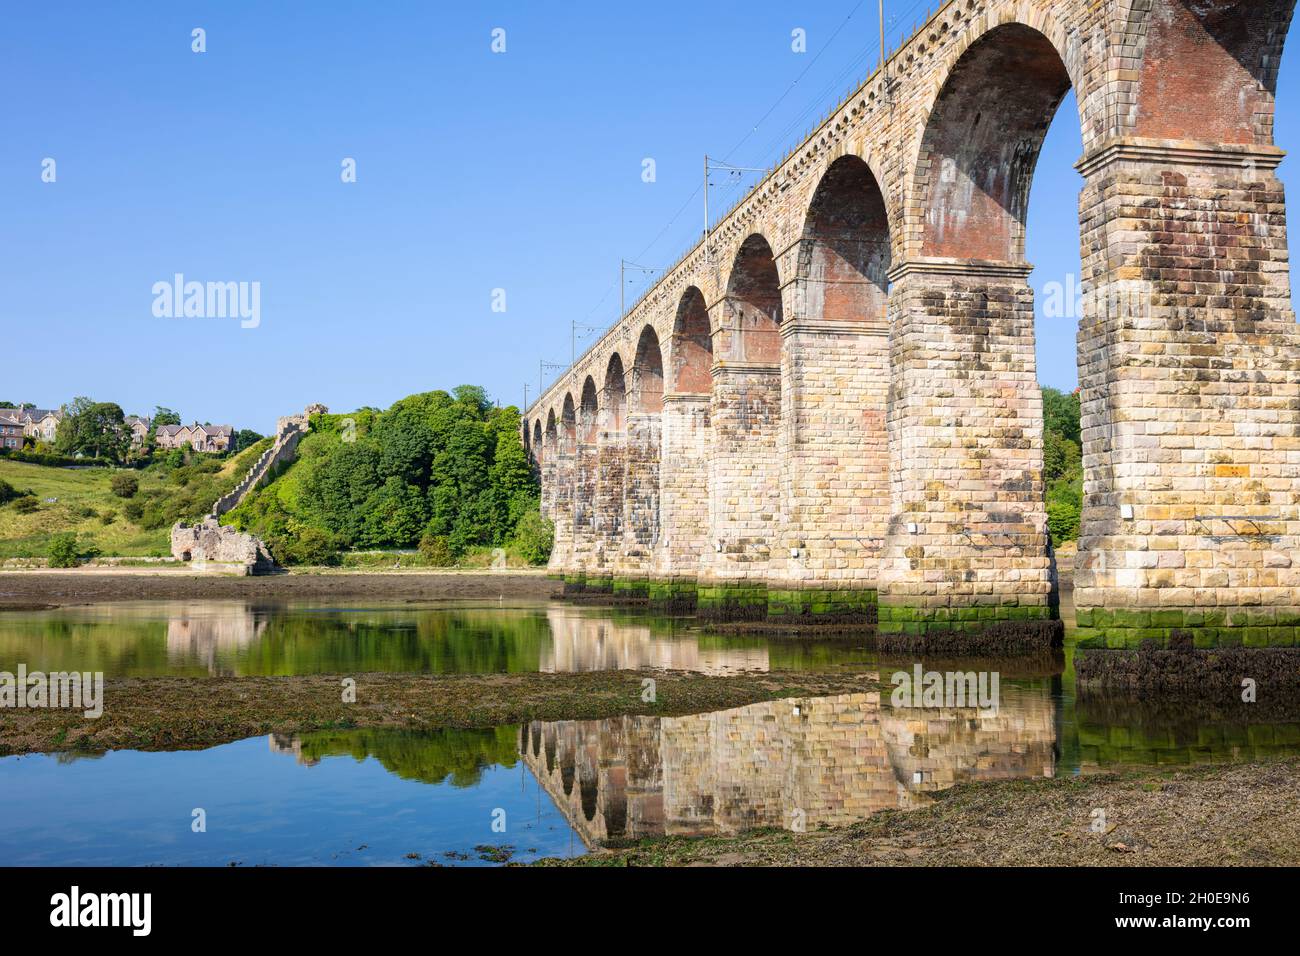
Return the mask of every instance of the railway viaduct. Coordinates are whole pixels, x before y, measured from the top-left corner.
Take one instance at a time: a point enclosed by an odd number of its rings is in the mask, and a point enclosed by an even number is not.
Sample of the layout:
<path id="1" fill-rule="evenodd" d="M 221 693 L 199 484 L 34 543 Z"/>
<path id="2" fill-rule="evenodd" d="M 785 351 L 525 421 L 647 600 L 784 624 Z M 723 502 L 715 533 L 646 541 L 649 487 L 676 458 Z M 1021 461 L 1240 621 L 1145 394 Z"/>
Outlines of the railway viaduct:
<path id="1" fill-rule="evenodd" d="M 1073 88 L 1084 147 L 1077 210 L 1061 203 L 1061 229 L 1079 230 L 1084 296 L 1076 334 L 1083 418 L 1084 506 L 1074 584 L 1083 647 L 1131 650 L 1147 639 L 1209 647 L 1295 647 L 1300 624 L 1300 336 L 1291 303 L 1283 189 L 1275 173 L 1284 153 L 1273 144 L 1276 75 L 1295 0 L 950 0 L 786 157 L 525 412 L 524 439 L 542 474 L 543 508 L 557 528 L 551 567 L 572 589 L 621 590 L 731 619 L 872 617 L 901 642 L 942 634 L 973 642 L 998 627 L 1035 628 L 1056 618 L 1056 571 L 1044 506 L 1042 407 L 1035 366 L 1034 304 L 1025 254 L 1026 207 L 1041 144 L 1061 100 Z"/>

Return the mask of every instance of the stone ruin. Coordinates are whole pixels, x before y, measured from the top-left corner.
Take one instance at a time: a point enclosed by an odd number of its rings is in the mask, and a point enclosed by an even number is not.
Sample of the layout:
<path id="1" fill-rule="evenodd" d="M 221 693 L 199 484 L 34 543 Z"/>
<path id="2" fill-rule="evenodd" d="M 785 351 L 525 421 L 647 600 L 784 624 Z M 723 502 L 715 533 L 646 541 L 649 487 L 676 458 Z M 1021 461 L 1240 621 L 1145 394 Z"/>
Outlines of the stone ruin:
<path id="1" fill-rule="evenodd" d="M 277 466 L 295 460 L 298 440 L 308 431 L 310 416 L 329 412 L 325 405 L 311 404 L 301 414 L 278 418 L 275 442 L 250 469 L 235 489 L 215 502 L 210 514 L 193 526 L 178 522 L 171 531 L 171 548 L 173 557 L 199 571 L 231 572 L 246 575 L 273 573 L 278 567 L 265 544 L 253 534 L 238 531 L 235 527 L 221 525 L 220 516 L 238 505 L 248 493 L 265 483 Z"/>
<path id="2" fill-rule="evenodd" d="M 276 568 L 275 561 L 263 542 L 253 534 L 241 532 L 230 526 L 222 526 L 217 517 L 209 515 L 201 522 L 191 526 L 179 522 L 171 531 L 171 548 L 173 556 L 179 561 L 189 563 L 195 570 L 230 572 L 245 575 L 272 573 Z"/>

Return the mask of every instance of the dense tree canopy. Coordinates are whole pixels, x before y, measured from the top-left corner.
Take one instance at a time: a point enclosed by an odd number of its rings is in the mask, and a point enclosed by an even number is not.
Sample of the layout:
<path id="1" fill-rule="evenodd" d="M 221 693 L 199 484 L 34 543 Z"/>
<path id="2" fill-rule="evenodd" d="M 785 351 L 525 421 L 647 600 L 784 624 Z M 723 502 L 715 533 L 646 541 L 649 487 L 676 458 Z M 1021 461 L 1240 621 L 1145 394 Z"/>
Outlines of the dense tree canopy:
<path id="1" fill-rule="evenodd" d="M 1076 539 L 1079 533 L 1082 499 L 1081 422 L 1079 392 L 1065 393 L 1046 386 L 1042 390 L 1044 421 L 1044 479 L 1047 485 L 1047 508 L 1049 529 L 1055 544 Z"/>
<path id="2" fill-rule="evenodd" d="M 279 480 L 260 490 L 230 515 L 232 521 L 261 535 L 282 560 L 294 560 L 304 529 L 311 528 L 330 537 L 335 548 L 363 550 L 415 547 L 423 539 L 440 539 L 456 557 L 477 546 L 503 546 L 513 540 L 522 517 L 538 510 L 539 483 L 519 440 L 520 415 L 516 407 L 495 408 L 482 388 L 464 385 L 449 393 L 441 390 L 408 396 L 383 412 L 365 409 L 346 415 L 314 415 L 311 431 L 301 444 L 299 461 Z"/>
<path id="3" fill-rule="evenodd" d="M 124 423 L 125 416 L 120 406 L 114 403 L 97 402 L 85 397 L 78 397 L 67 408 L 67 413 L 57 428 L 55 446 L 60 453 L 69 456 L 80 455 L 122 461 L 130 447 L 130 434 Z"/>

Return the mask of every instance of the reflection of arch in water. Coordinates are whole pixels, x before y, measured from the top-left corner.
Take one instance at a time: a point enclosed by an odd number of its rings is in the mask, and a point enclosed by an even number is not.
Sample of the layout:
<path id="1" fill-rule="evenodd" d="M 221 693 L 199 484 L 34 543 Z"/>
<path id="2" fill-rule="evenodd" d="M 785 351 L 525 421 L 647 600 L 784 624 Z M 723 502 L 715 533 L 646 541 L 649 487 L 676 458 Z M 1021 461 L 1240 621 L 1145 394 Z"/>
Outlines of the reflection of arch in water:
<path id="1" fill-rule="evenodd" d="M 523 758 L 536 778 L 588 846 L 622 836 L 637 837 L 663 833 L 661 763 L 658 757 L 658 719 L 645 717 L 625 717 L 604 721 L 573 721 L 543 723 L 548 742 L 554 734 L 561 751 L 577 756 L 566 767 L 562 764 L 549 768 L 527 755 Z"/>
<path id="2" fill-rule="evenodd" d="M 568 732 L 564 732 L 557 728 L 557 759 L 563 792 L 566 796 L 572 794 L 575 775 L 575 759 L 574 748 Z"/>
<path id="3" fill-rule="evenodd" d="M 553 724 L 548 724 L 545 726 L 544 747 L 546 758 L 546 768 L 548 774 L 554 772 L 556 765 L 556 755 L 557 751 L 556 736 L 556 730 Z"/>
<path id="4" fill-rule="evenodd" d="M 598 793 L 597 778 L 596 755 L 594 742 L 585 741 L 579 752 L 578 769 L 578 778 L 580 798 L 584 819 L 589 822 L 595 818 Z"/>
<path id="5" fill-rule="evenodd" d="M 929 802 L 929 793 L 960 781 L 1052 775 L 1055 765 L 1055 712 L 1045 686 L 1025 689 L 1004 688 L 1002 709 L 990 714 L 973 708 L 881 709 L 878 694 L 849 694 L 834 697 L 766 702 L 722 712 L 678 718 L 625 717 L 602 721 L 544 723 L 575 757 L 567 776 L 529 761 L 531 770 L 588 845 L 619 836 L 728 833 L 758 826 L 843 825 L 887 808 L 910 808 Z"/>

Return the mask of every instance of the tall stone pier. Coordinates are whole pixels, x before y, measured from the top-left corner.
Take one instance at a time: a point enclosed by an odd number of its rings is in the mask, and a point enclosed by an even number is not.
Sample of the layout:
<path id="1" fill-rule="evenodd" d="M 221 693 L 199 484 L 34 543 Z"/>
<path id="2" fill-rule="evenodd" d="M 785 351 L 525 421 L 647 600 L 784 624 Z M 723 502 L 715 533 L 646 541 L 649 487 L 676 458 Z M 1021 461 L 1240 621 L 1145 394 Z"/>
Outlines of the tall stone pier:
<path id="1" fill-rule="evenodd" d="M 1129 681 L 1164 666 L 1158 652 L 1186 652 L 1177 667 L 1226 652 L 1258 669 L 1295 668 L 1300 652 L 1300 335 L 1292 305 L 1285 195 L 1276 171 L 1285 158 L 1273 139 L 1277 71 L 1295 0 L 1057 0 L 950 0 L 743 198 L 524 414 L 537 454 L 547 454 L 550 420 L 556 421 L 555 465 L 541 467 L 547 505 L 558 526 L 553 569 L 575 585 L 618 589 L 710 617 L 790 624 L 871 623 L 895 646 L 977 653 L 1059 641 L 1059 581 L 1044 499 L 1043 416 L 1035 356 L 1035 305 L 1026 245 L 1028 199 L 1049 123 L 1079 123 L 1078 195 L 1055 197 L 1059 224 L 1080 236 L 1082 295 L 1069 315 L 1077 335 L 1085 495 L 1074 581 L 1082 679 Z M 574 421 L 572 466 L 565 469 L 563 422 Z M 1071 90 L 1078 109 L 1056 115 Z"/>

